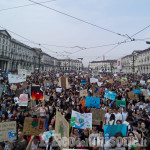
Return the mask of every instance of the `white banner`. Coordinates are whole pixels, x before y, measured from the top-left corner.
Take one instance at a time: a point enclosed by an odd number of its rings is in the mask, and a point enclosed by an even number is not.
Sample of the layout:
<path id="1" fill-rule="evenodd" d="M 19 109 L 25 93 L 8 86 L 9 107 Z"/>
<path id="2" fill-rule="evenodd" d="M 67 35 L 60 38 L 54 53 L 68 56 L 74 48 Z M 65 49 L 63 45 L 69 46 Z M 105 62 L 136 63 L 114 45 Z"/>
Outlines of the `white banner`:
<path id="1" fill-rule="evenodd" d="M 31 71 L 24 69 L 18 69 L 18 74 L 23 74 L 27 76 L 31 76 Z"/>
<path id="2" fill-rule="evenodd" d="M 121 59 L 120 57 L 117 61 L 117 69 L 120 70 L 122 69 L 121 60 Z"/>
<path id="3" fill-rule="evenodd" d="M 9 83 L 15 83 L 26 82 L 26 75 L 20 74 L 19 75 L 15 74 L 8 74 L 8 77 Z"/>
<path id="4" fill-rule="evenodd" d="M 92 129 L 92 113 L 86 113 L 82 114 L 73 110 L 72 111 L 70 126 L 73 127 L 81 129 L 86 129 L 90 128 L 91 131 Z"/>
<path id="5" fill-rule="evenodd" d="M 90 78 L 90 83 L 97 83 L 98 81 L 98 79 L 94 78 Z"/>

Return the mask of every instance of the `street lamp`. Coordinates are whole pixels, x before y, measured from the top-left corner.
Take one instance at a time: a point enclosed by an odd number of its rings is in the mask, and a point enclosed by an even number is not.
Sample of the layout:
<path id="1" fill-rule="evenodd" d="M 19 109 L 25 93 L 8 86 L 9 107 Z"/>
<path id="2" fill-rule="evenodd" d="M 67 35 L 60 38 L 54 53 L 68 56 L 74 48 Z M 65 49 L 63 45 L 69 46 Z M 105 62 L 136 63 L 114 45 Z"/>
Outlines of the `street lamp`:
<path id="1" fill-rule="evenodd" d="M 150 41 L 146 41 L 146 44 L 150 44 Z"/>

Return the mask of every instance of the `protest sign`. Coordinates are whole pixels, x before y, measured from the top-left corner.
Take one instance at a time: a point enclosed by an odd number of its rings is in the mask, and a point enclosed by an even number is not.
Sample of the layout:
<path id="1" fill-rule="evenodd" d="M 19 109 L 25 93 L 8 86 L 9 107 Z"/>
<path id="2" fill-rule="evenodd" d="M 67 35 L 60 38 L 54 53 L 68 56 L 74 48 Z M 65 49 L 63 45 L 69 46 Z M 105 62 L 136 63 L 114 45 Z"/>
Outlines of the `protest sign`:
<path id="1" fill-rule="evenodd" d="M 148 79 L 147 81 L 149 84 L 150 80 L 150 79 Z"/>
<path id="2" fill-rule="evenodd" d="M 17 88 L 17 86 L 13 84 L 12 84 L 10 88 L 10 89 L 15 91 Z"/>
<path id="3" fill-rule="evenodd" d="M 105 110 L 99 109 L 91 108 L 90 112 L 92 113 L 92 125 L 100 125 L 100 121 L 104 121 L 105 117 L 106 110 L 105 112 Z"/>
<path id="4" fill-rule="evenodd" d="M 60 76 L 59 72 L 58 74 L 57 72 L 56 77 L 59 78 Z"/>
<path id="5" fill-rule="evenodd" d="M 121 83 L 122 85 L 126 85 L 127 83 L 127 78 L 122 77 L 121 79 Z"/>
<path id="6" fill-rule="evenodd" d="M 0 99 L 1 97 L 3 92 L 4 86 L 5 85 L 0 84 Z"/>
<path id="7" fill-rule="evenodd" d="M 143 85 L 145 85 L 145 81 L 144 80 L 140 80 L 140 84 Z"/>
<path id="8" fill-rule="evenodd" d="M 66 77 L 62 77 L 58 79 L 60 80 L 59 81 L 58 86 L 62 88 L 69 89 L 70 87 L 70 83 L 69 85 L 68 78 Z"/>
<path id="9" fill-rule="evenodd" d="M 45 80 L 44 81 L 44 86 L 51 86 L 52 85 L 51 81 Z"/>
<path id="10" fill-rule="evenodd" d="M 83 89 L 85 90 L 80 90 L 80 97 L 87 96 L 88 96 L 88 94 L 87 89 Z"/>
<path id="11" fill-rule="evenodd" d="M 123 124 L 119 125 L 107 125 L 109 126 L 104 125 L 104 137 L 110 137 L 115 135 L 116 133 L 121 132 L 123 136 L 127 136 L 127 125 Z"/>
<path id="12" fill-rule="evenodd" d="M 92 113 L 86 113 L 82 114 L 76 111 L 72 110 L 71 119 L 70 126 L 73 127 L 81 129 L 85 129 L 90 128 L 91 131 L 92 129 Z"/>
<path id="13" fill-rule="evenodd" d="M 50 131 L 48 131 L 43 133 L 41 137 L 42 137 L 42 141 L 43 139 L 47 144 L 49 142 L 49 138 L 51 138 L 53 136 L 54 132 L 54 130 Z"/>
<path id="14" fill-rule="evenodd" d="M 90 78 L 90 83 L 97 83 L 98 81 L 98 79 L 94 78 Z"/>
<path id="15" fill-rule="evenodd" d="M 97 84 L 100 88 L 103 83 L 104 82 L 102 82 L 97 82 Z"/>
<path id="16" fill-rule="evenodd" d="M 113 79 L 109 79 L 108 81 L 110 84 L 114 84 L 114 83 Z"/>
<path id="17" fill-rule="evenodd" d="M 106 90 L 105 91 L 105 96 L 104 97 L 106 98 L 114 101 L 115 99 L 116 93 Z"/>
<path id="18" fill-rule="evenodd" d="M 31 108 L 36 106 L 36 101 L 34 100 L 30 100 L 28 103 L 29 107 Z"/>
<path id="19" fill-rule="evenodd" d="M 147 99 L 149 99 L 149 95 L 147 91 L 148 90 L 146 90 L 142 92 L 144 97 L 145 97 L 145 101 Z"/>
<path id="20" fill-rule="evenodd" d="M 56 92 L 59 93 L 61 93 L 62 89 L 63 88 L 56 88 Z"/>
<path id="21" fill-rule="evenodd" d="M 81 84 L 85 85 L 86 84 L 86 80 L 81 80 Z"/>
<path id="22" fill-rule="evenodd" d="M 44 95 L 44 99 L 45 101 L 49 101 L 50 96 Z"/>
<path id="23" fill-rule="evenodd" d="M 121 107 L 126 107 L 126 101 L 120 100 L 116 100 L 116 106 Z"/>
<path id="24" fill-rule="evenodd" d="M 16 105 L 17 103 L 18 105 L 19 101 L 18 97 L 14 97 L 14 101 Z"/>
<path id="25" fill-rule="evenodd" d="M 15 74 L 8 74 L 8 79 L 9 83 L 19 83 L 27 81 L 26 80 L 26 75 L 20 74 L 19 75 Z"/>
<path id="26" fill-rule="evenodd" d="M 32 135 L 39 136 L 39 134 L 44 132 L 45 130 L 45 119 L 34 118 L 26 117 L 24 122 L 23 133 L 25 135 Z"/>
<path id="27" fill-rule="evenodd" d="M 38 85 L 34 86 L 32 86 L 31 89 L 31 99 L 34 100 L 43 100 L 43 93 L 40 89 L 40 86 Z"/>
<path id="28" fill-rule="evenodd" d="M 93 86 L 92 89 L 93 96 L 96 96 L 94 97 L 99 96 L 100 96 L 100 88 L 95 86 Z"/>
<path id="29" fill-rule="evenodd" d="M 130 84 L 133 86 L 137 85 L 136 84 L 135 82 Z"/>
<path id="30" fill-rule="evenodd" d="M 83 99 L 79 102 L 81 102 L 82 108 L 82 110 L 85 106 L 85 99 Z"/>
<path id="31" fill-rule="evenodd" d="M 27 106 L 28 104 L 28 94 L 21 94 L 19 98 L 19 106 Z"/>
<path id="32" fill-rule="evenodd" d="M 27 83 L 25 81 L 22 85 L 22 88 L 25 89 L 26 89 L 27 85 Z"/>
<path id="33" fill-rule="evenodd" d="M 100 108 L 100 97 L 92 97 L 86 96 L 85 103 L 85 107 L 92 108 Z"/>
<path id="34" fill-rule="evenodd" d="M 128 92 L 128 97 L 132 100 L 138 100 L 138 95 L 136 93 L 135 95 L 133 91 L 129 91 L 131 92 Z"/>
<path id="35" fill-rule="evenodd" d="M 5 141 L 11 140 L 15 140 L 17 138 L 16 127 L 16 121 L 12 121 L 10 122 L 6 122 L 0 123 L 0 142 Z"/>
<path id="36" fill-rule="evenodd" d="M 133 89 L 134 94 L 138 94 L 141 95 L 141 91 L 136 89 Z"/>
<path id="37" fill-rule="evenodd" d="M 67 142 L 66 147 L 67 148 L 69 148 L 69 124 L 66 120 L 62 115 L 60 112 L 56 111 L 56 115 L 55 126 L 55 135 L 54 136 L 56 141 L 61 148 L 62 146 L 62 144 L 56 139 L 58 139 L 56 135 L 58 135 L 61 140 L 63 138 L 61 137 L 66 137 L 67 139 L 66 144 Z"/>

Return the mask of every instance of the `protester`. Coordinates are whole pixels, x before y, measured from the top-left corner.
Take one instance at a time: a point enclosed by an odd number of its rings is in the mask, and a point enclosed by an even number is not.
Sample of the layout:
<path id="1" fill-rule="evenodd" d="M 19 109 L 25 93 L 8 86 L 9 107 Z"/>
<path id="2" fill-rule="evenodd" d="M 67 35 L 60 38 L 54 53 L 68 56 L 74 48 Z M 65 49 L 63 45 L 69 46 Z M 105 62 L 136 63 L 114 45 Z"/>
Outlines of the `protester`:
<path id="1" fill-rule="evenodd" d="M 70 139 L 69 140 L 71 143 L 68 148 L 82 149 L 105 150 L 120 148 L 125 148 L 131 150 L 139 148 L 148 149 L 150 141 L 149 134 L 150 136 L 150 99 L 149 84 L 147 81 L 145 85 L 140 85 L 140 80 L 146 80 L 150 79 L 150 74 L 137 75 L 127 74 L 117 74 L 117 78 L 110 73 L 103 73 L 95 75 L 85 72 L 81 72 L 77 73 L 73 72 L 51 72 L 46 71 L 39 73 L 32 73 L 31 76 L 27 76 L 25 81 L 23 82 L 9 83 L 8 76 L 5 76 L 1 73 L 3 80 L 0 81 L 0 85 L 4 87 L 1 95 L 0 106 L 0 125 L 6 126 L 6 123 L 11 123 L 16 122 L 16 127 L 9 131 L 9 139 L 2 140 L 0 143 L 0 149 L 11 150 L 43 150 L 62 149 L 54 138 L 56 127 L 58 127 L 57 112 L 61 114 L 66 123 L 70 125 L 69 128 L 63 126 L 63 122 L 62 119 L 58 130 L 63 136 L 63 130 L 66 129 L 70 131 L 65 130 L 65 134 L 69 134 Z M 72 115 L 72 110 L 81 114 L 91 113 L 92 108 L 97 111 L 101 111 L 101 115 L 96 114 L 92 114 L 92 121 L 90 119 L 85 122 L 83 117 L 79 116 L 79 120 L 73 120 Z M 97 98 L 101 98 L 99 104 L 93 102 L 87 105 L 86 100 L 86 96 Z M 27 94 L 28 100 L 27 104 L 23 102 L 20 102 L 20 94 Z M 120 136 L 123 146 L 120 141 L 112 145 L 111 141 L 117 141 Z M 88 127 L 84 128 L 84 123 L 89 125 L 90 120 L 92 123 L 92 127 Z M 80 95 L 82 90 L 88 91 L 81 96 Z M 73 127 L 73 121 L 77 121 L 77 125 Z M 23 132 L 25 127 L 31 132 Z M 33 120 L 33 122 L 26 122 L 26 119 Z M 32 125 L 34 132 L 30 129 L 30 125 Z M 61 81 L 61 78 L 65 78 L 64 82 Z M 35 92 L 30 92 L 36 87 Z M 41 133 L 37 127 L 39 127 L 42 131 Z M 59 73 L 59 77 L 55 76 Z M 83 84 L 83 80 L 87 82 Z M 16 87 L 14 90 L 12 85 Z M 38 136 L 35 132 L 39 132 Z M 133 86 L 133 81 L 136 83 Z M 125 127 L 123 131 L 120 130 Z M 83 142 L 88 141 L 86 144 Z M 3 131 L 2 127 L 0 131 Z M 38 119 L 40 120 L 38 124 Z M 48 140 L 46 144 L 46 140 Z M 0 139 L 1 141 L 1 134 Z"/>

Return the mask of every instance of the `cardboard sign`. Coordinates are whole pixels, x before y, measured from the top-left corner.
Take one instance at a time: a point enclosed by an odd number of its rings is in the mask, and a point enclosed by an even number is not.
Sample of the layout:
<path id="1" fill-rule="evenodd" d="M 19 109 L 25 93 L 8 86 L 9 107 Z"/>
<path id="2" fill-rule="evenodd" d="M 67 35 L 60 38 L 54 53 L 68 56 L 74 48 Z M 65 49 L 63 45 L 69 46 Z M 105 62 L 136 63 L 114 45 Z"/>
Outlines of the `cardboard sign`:
<path id="1" fill-rule="evenodd" d="M 91 131 L 92 129 L 92 113 L 84 113 L 82 114 L 76 111 L 72 110 L 71 118 L 70 125 L 72 127 L 78 128 L 81 129 L 85 129 L 90 128 Z"/>
<path id="2" fill-rule="evenodd" d="M 28 94 L 21 94 L 19 98 L 19 106 L 27 106 L 28 104 Z"/>
<path id="3" fill-rule="evenodd" d="M 25 81 L 22 85 L 22 88 L 25 89 L 26 89 L 27 85 L 27 83 Z"/>
<path id="4" fill-rule="evenodd" d="M 15 140 L 17 136 L 16 129 L 16 121 L 12 121 L 10 122 L 6 122 L 0 123 L 0 142 L 11 140 Z"/>
<path id="5" fill-rule="evenodd" d="M 44 95 L 44 99 L 45 101 L 49 101 L 50 96 Z"/>
<path id="6" fill-rule="evenodd" d="M 86 89 L 82 90 L 80 92 L 80 97 L 87 96 L 88 96 L 88 93 Z"/>
<path id="7" fill-rule="evenodd" d="M 61 86 L 62 88 L 66 88 L 66 77 L 61 77 Z"/>
<path id="8" fill-rule="evenodd" d="M 10 88 L 10 89 L 15 91 L 17 88 L 17 86 L 13 84 L 12 84 Z"/>
<path id="9" fill-rule="evenodd" d="M 23 133 L 25 135 L 32 135 L 39 136 L 39 134 L 44 132 L 45 130 L 45 119 L 34 118 L 26 117 L 24 122 Z"/>
<path id="10" fill-rule="evenodd" d="M 94 97 L 98 96 L 97 97 L 100 96 L 100 88 L 98 87 L 93 86 L 92 89 L 93 96 L 96 96 Z"/>
<path id="11" fill-rule="evenodd" d="M 85 107 L 92 108 L 100 108 L 100 97 L 92 97 L 86 96 L 85 103 Z"/>
<path id="12" fill-rule="evenodd" d="M 131 92 L 128 92 L 128 97 L 132 100 L 138 100 L 138 96 L 136 94 L 135 95 L 133 91 L 129 91 Z"/>
<path id="13" fill-rule="evenodd" d="M 31 99 L 34 100 L 43 100 L 43 93 L 40 89 L 40 86 L 36 85 L 38 86 L 32 86 L 31 89 Z"/>
<path id="14" fill-rule="evenodd" d="M 32 100 L 31 99 L 28 103 L 29 107 L 31 108 L 36 106 L 36 101 Z"/>
<path id="15" fill-rule="evenodd" d="M 147 91 L 148 90 L 146 90 L 142 92 L 144 97 L 145 97 L 145 100 L 149 99 L 149 95 Z"/>
<path id="16" fill-rule="evenodd" d="M 61 140 L 62 137 L 66 137 L 67 139 L 66 143 L 66 147 L 64 148 L 69 148 L 69 126 L 70 126 L 66 119 L 64 118 L 60 112 L 56 111 L 56 115 L 55 126 L 55 135 L 54 136 L 56 141 L 61 148 L 62 146 L 61 142 L 58 141 Z"/>
<path id="17" fill-rule="evenodd" d="M 101 109 L 97 109 L 91 108 L 90 112 L 92 113 L 92 124 L 95 125 L 100 125 L 100 121 L 104 121 L 105 117 L 106 111 Z"/>
<path id="18" fill-rule="evenodd" d="M 113 79 L 109 79 L 108 81 L 110 84 L 114 84 L 114 83 Z"/>
<path id="19" fill-rule="evenodd" d="M 50 82 L 52 81 L 44 80 L 44 86 L 51 86 L 52 83 Z"/>

